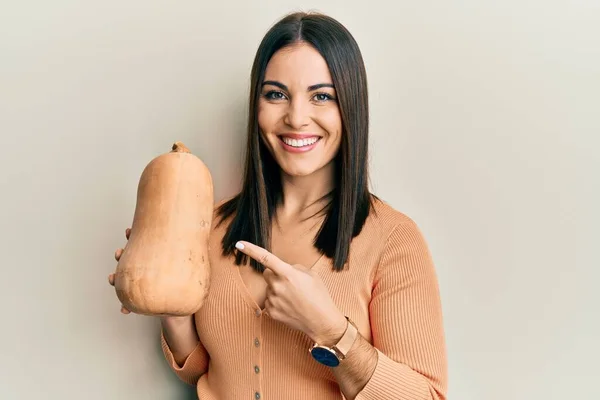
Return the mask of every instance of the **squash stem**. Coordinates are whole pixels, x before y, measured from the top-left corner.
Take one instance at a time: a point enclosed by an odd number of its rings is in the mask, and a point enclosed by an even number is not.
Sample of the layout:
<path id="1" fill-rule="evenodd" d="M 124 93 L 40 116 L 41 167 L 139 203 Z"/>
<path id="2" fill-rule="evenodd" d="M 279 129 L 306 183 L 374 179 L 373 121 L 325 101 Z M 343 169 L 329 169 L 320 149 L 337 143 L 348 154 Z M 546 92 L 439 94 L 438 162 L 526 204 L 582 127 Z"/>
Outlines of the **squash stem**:
<path id="1" fill-rule="evenodd" d="M 181 142 L 178 141 L 173 144 L 171 153 L 172 152 L 187 153 L 190 153 L 190 150 Z"/>

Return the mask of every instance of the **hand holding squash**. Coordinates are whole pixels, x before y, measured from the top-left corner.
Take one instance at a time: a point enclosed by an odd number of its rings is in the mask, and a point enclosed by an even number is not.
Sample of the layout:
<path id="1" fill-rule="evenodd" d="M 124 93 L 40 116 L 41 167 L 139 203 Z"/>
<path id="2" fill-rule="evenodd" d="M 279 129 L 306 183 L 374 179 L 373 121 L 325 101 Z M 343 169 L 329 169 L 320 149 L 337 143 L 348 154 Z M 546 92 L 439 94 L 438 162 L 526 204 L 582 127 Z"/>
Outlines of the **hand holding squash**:
<path id="1" fill-rule="evenodd" d="M 110 275 L 109 273 L 108 280 L 110 285 L 114 286 L 115 282 L 115 273 L 111 273 Z M 123 248 L 120 248 L 115 251 L 115 258 L 118 262 L 123 252 Z M 124 314 L 129 314 L 131 311 L 126 308 L 126 307 L 122 305 L 121 308 L 121 312 Z M 127 228 L 125 232 L 126 238 L 128 241 L 131 232 L 131 228 Z"/>

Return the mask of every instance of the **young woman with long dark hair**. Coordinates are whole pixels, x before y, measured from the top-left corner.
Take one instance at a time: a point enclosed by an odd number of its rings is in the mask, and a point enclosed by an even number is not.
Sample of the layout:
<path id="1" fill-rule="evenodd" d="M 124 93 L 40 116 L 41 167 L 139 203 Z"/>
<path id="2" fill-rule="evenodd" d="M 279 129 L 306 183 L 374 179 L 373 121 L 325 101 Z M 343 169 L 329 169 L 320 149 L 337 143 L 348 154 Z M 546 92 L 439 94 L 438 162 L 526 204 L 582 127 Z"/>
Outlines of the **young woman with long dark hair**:
<path id="1" fill-rule="evenodd" d="M 204 307 L 193 316 L 161 318 L 161 341 L 164 354 L 173 371 L 185 382 L 195 385 L 200 399 L 433 399 L 446 400 L 447 364 L 439 290 L 434 266 L 426 243 L 415 222 L 371 193 L 368 184 L 368 142 L 369 122 L 367 80 L 361 53 L 351 34 L 335 19 L 316 13 L 294 13 L 283 18 L 269 30 L 259 46 L 252 69 L 244 179 L 239 194 L 216 205 L 210 241 L 211 286 Z"/>

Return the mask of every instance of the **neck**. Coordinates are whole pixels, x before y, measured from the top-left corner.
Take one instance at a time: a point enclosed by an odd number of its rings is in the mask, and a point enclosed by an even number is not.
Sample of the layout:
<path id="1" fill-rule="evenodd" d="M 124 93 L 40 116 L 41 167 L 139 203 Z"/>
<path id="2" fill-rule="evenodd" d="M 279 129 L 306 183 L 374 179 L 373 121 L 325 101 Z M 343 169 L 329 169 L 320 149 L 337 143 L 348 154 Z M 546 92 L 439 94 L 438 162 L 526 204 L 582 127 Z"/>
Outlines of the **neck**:
<path id="1" fill-rule="evenodd" d="M 278 208 L 278 215 L 286 219 L 305 218 L 314 214 L 323 208 L 328 199 L 323 197 L 332 191 L 335 185 L 334 178 L 334 165 L 332 163 L 308 176 L 291 176 L 282 172 L 282 202 Z"/>

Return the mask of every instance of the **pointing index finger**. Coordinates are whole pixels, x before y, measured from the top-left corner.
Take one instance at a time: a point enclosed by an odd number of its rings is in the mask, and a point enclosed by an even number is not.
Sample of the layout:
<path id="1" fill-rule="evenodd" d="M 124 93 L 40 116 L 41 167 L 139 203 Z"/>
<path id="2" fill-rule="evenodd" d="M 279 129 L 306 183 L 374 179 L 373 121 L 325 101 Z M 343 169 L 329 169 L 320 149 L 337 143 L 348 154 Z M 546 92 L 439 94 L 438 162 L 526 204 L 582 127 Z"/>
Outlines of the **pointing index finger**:
<path id="1" fill-rule="evenodd" d="M 240 241 L 236 243 L 236 248 L 253 259 L 257 261 L 277 274 L 281 274 L 285 273 L 286 269 L 290 266 L 286 263 L 265 249 L 251 243 L 244 241 Z"/>

